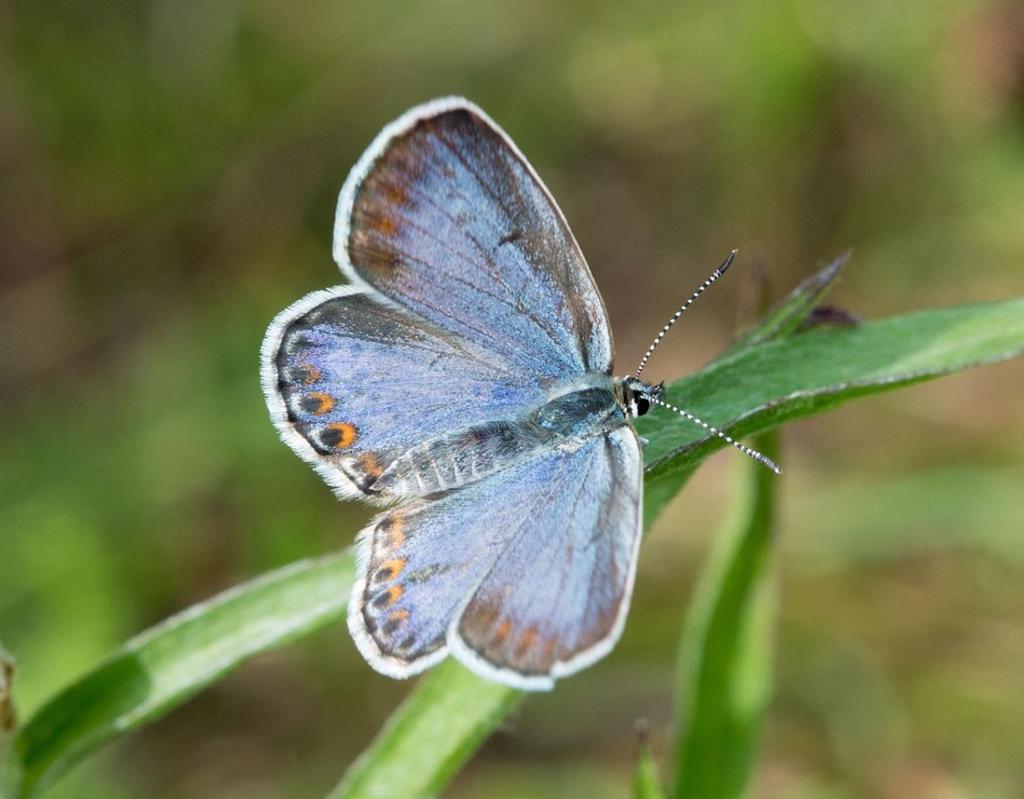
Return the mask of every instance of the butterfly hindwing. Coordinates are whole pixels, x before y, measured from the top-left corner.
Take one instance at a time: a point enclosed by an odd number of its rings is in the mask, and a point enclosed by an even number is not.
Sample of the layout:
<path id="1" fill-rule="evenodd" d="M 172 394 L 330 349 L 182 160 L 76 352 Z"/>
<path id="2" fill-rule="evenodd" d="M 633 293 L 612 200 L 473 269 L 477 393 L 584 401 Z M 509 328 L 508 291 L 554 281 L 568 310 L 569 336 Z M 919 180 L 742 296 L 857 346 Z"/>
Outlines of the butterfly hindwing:
<path id="1" fill-rule="evenodd" d="M 447 653 L 446 634 L 456 613 L 498 559 L 521 522 L 521 508 L 532 500 L 535 489 L 566 460 L 556 452 L 549 452 L 534 461 L 523 462 L 459 489 L 412 501 L 382 514 L 359 536 L 357 548 L 358 573 L 349 607 L 349 628 L 362 653 L 375 668 L 391 676 L 406 677 L 425 668 Z"/>
<path id="2" fill-rule="evenodd" d="M 608 653 L 621 632 L 631 594 L 641 533 L 642 466 L 639 442 L 633 430 L 627 426 L 593 439 L 570 457 L 550 482 L 541 485 L 517 534 L 472 595 L 448 635 L 453 654 L 480 674 L 523 688 L 550 688 L 555 678 L 573 673 Z"/>
<path id="3" fill-rule="evenodd" d="M 450 98 L 413 109 L 382 132 L 357 164 L 341 192 L 335 227 L 334 257 L 353 280 L 369 284 L 394 301 L 443 328 L 475 342 L 540 379 L 592 371 L 608 372 L 612 361 L 612 340 L 604 306 L 580 249 L 552 197 L 515 145 L 481 110 L 464 100 Z"/>
<path id="4" fill-rule="evenodd" d="M 349 627 L 364 656 L 377 670 L 398 678 L 413 675 L 444 657 L 448 649 L 479 674 L 522 688 L 549 688 L 555 677 L 575 671 L 608 651 L 621 629 L 634 572 L 639 533 L 641 480 L 639 445 L 631 429 L 623 427 L 607 435 L 595 437 L 574 452 L 553 450 L 458 490 L 414 502 L 383 514 L 359 539 L 359 575 L 350 604 Z"/>

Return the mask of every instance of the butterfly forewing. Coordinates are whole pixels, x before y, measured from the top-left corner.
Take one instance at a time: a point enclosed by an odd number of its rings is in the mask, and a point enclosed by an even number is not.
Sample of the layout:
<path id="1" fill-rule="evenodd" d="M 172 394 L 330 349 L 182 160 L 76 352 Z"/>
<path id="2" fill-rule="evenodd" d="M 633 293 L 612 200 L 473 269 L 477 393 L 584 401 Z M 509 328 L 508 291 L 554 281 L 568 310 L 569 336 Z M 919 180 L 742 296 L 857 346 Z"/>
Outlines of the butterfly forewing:
<path id="1" fill-rule="evenodd" d="M 341 193 L 335 232 L 335 256 L 347 272 L 417 314 L 488 349 L 539 379 L 611 369 L 612 345 L 605 310 L 583 256 L 562 215 L 539 178 L 504 133 L 480 111 L 464 101 L 448 101 L 415 110 L 387 128 L 368 151 Z"/>
<path id="2" fill-rule="evenodd" d="M 305 459 L 311 461 L 340 495 L 388 500 L 401 493 L 393 484 L 382 496 L 370 488 L 396 458 L 416 446 L 454 430 L 510 416 L 543 401 L 545 393 L 533 378 L 510 371 L 500 358 L 454 334 L 356 288 L 331 292 L 316 292 L 285 311 L 271 327 L 264 346 L 264 385 L 274 420 L 286 441 Z"/>

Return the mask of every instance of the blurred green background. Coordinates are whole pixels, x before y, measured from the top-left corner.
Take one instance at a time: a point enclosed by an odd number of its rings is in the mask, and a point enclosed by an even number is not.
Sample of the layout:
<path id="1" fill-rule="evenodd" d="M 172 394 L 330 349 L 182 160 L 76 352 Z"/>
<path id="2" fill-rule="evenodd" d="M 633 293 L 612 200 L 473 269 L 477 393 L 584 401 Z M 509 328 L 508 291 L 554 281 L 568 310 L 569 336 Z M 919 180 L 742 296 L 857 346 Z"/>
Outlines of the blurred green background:
<path id="1" fill-rule="evenodd" d="M 831 299 L 869 319 L 928 306 L 1016 296 L 1024 286 L 1024 5 L 1012 2 L 539 3 L 215 2 L 0 3 L 0 639 L 19 661 L 16 696 L 22 716 L 126 637 L 221 589 L 292 560 L 346 546 L 368 512 L 342 503 L 274 435 L 257 382 L 258 344 L 272 315 L 305 292 L 341 281 L 329 254 L 335 196 L 349 168 L 382 125 L 416 102 L 452 92 L 473 98 L 507 129 L 554 191 L 587 255 L 611 314 L 622 372 L 631 368 L 666 315 L 733 246 L 742 249 L 738 265 L 671 336 L 650 367 L 651 378 L 674 378 L 704 363 L 728 342 L 756 274 L 778 295 L 827 259 L 852 246 L 855 258 Z M 782 458 L 782 596 L 776 697 L 766 726 L 755 797 L 1019 797 L 1024 778 L 1024 364 L 1018 361 L 864 401 L 786 430 Z M 64 797 L 304 797 L 324 794 L 409 688 L 372 673 L 340 626 L 247 666 L 161 722 L 77 769 L 53 794 Z M 449 789 L 451 797 L 619 797 L 626 793 L 635 752 L 634 721 L 649 719 L 656 753 L 666 752 L 676 638 L 695 575 L 729 498 L 730 452 L 717 454 L 679 496 L 645 543 L 630 622 L 614 655 L 545 696 L 530 698 Z"/>

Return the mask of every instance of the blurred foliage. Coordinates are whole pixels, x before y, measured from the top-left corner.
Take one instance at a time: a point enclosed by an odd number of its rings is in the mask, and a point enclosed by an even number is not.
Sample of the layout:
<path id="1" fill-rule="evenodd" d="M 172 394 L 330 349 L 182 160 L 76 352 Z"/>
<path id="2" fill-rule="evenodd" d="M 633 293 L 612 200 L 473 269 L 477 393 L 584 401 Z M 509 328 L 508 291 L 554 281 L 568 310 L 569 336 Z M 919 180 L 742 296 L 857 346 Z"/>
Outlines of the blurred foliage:
<path id="1" fill-rule="evenodd" d="M 853 246 L 857 259 L 832 299 L 869 319 L 925 306 L 1020 295 L 1024 268 L 1024 12 L 1013 2 L 720 3 L 423 4 L 227 2 L 11 2 L 0 8 L 0 309 L 2 418 L 0 422 L 0 638 L 20 664 L 14 690 L 20 717 L 131 634 L 248 576 L 347 544 L 367 511 L 335 502 L 316 477 L 275 439 L 257 385 L 256 356 L 264 327 L 276 311 L 305 291 L 338 281 L 329 255 L 334 199 L 348 169 L 379 127 L 413 103 L 449 92 L 474 98 L 515 137 L 566 210 L 608 303 L 623 371 L 631 366 L 664 316 L 735 245 L 741 260 L 652 362 L 651 377 L 675 378 L 728 344 L 745 271 L 785 289 L 823 258 Z M 779 688 L 770 715 L 754 793 L 763 797 L 1015 795 L 1023 782 L 1024 514 L 1021 405 L 1024 371 L 1019 361 L 873 400 L 789 430 L 783 449 Z M 305 796 L 325 793 L 408 688 L 371 674 L 339 627 L 258 661 L 58 786 L 56 796 Z M 696 476 L 645 543 L 630 622 L 615 654 L 541 700 L 529 700 L 451 788 L 452 796 L 624 796 L 635 767 L 634 718 L 650 718 L 654 754 L 666 752 L 674 643 L 693 578 L 725 499 L 721 454 Z"/>
<path id="2" fill-rule="evenodd" d="M 676 694 L 675 799 L 730 799 L 743 796 L 756 762 L 756 753 L 765 712 L 771 698 L 778 585 L 775 520 L 778 488 L 775 475 L 753 460 L 739 464 L 738 495 L 725 528 L 719 533 L 695 588 L 680 642 Z M 753 443 L 768 456 L 777 454 L 778 432 L 758 436 Z"/>
<path id="3" fill-rule="evenodd" d="M 52 697 L 18 728 L 10 745 L 12 758 L 0 762 L 0 794 L 7 799 L 40 795 L 67 771 L 105 745 L 163 717 L 203 689 L 220 680 L 251 657 L 271 651 L 342 619 L 355 577 L 355 566 L 351 548 L 330 556 L 300 561 L 233 587 L 211 599 L 195 604 L 126 642 L 95 668 Z"/>

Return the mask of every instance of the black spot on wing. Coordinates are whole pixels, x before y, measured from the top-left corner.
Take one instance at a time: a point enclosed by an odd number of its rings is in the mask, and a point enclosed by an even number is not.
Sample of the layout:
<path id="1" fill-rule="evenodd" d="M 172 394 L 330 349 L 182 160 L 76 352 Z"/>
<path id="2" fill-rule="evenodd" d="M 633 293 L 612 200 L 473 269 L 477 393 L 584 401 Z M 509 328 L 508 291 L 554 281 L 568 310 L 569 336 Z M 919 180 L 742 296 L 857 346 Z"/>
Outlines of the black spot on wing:
<path id="1" fill-rule="evenodd" d="M 523 234 L 522 230 L 515 230 L 510 233 L 502 236 L 497 243 L 499 247 L 514 243 L 522 238 Z"/>

